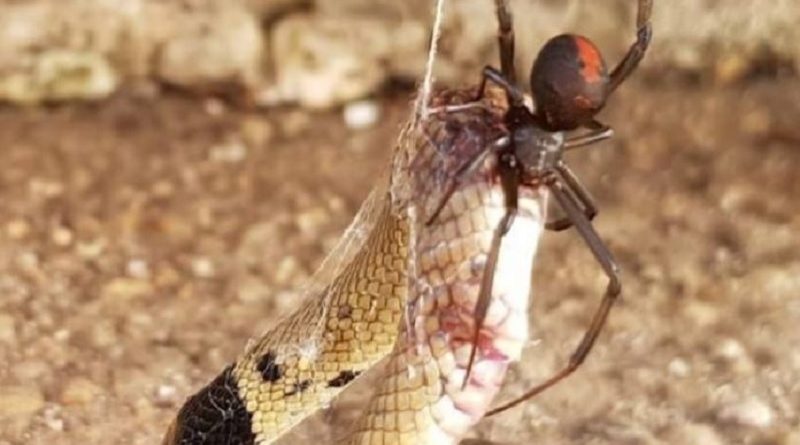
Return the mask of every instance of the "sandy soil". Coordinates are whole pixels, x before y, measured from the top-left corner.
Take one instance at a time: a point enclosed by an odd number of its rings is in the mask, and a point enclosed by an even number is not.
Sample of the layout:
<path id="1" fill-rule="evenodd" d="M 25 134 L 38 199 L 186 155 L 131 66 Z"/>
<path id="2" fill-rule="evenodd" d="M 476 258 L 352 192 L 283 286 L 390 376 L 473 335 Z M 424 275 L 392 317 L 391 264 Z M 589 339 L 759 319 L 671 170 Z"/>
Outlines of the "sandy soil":
<path id="1" fill-rule="evenodd" d="M 205 383 L 240 352 L 246 342 L 296 305 L 296 290 L 336 240 L 373 183 L 407 110 L 405 97 L 380 99 L 383 115 L 379 126 L 363 131 L 347 130 L 339 113 L 311 114 L 296 110 L 249 113 L 210 100 L 128 94 L 99 105 L 0 110 L 0 342 L 0 444 L 156 444 L 182 399 Z M 800 84 L 797 80 L 763 81 L 724 89 L 652 79 L 624 87 L 603 117 L 618 130 L 613 142 L 571 156 L 571 161 L 602 207 L 595 224 L 624 267 L 624 295 L 591 357 L 576 375 L 526 405 L 482 422 L 474 437 L 508 444 L 800 444 L 800 200 L 800 129 Z M 603 276 L 574 232 L 547 234 L 533 276 L 536 302 L 530 311 L 536 337 L 508 383 L 506 395 L 517 394 L 562 364 L 578 340 L 604 288 Z M 363 386 L 302 427 L 283 443 L 334 436 L 357 411 L 358 394 L 367 392 Z"/>

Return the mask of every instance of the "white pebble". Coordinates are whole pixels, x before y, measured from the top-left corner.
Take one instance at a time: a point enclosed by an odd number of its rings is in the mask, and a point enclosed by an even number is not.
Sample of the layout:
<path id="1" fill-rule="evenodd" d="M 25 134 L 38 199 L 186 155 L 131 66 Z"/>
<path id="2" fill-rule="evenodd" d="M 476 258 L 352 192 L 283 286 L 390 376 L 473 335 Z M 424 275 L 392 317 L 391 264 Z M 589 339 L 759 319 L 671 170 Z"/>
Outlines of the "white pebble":
<path id="1" fill-rule="evenodd" d="M 53 231 L 51 235 L 53 242 L 57 245 L 61 247 L 65 247 L 71 244 L 74 237 L 72 231 L 67 228 L 62 226 L 57 226 Z"/>
<path id="2" fill-rule="evenodd" d="M 144 260 L 140 259 L 133 259 L 128 262 L 126 266 L 128 275 L 133 278 L 142 279 L 146 279 L 150 276 L 150 272 L 148 263 Z"/>
<path id="3" fill-rule="evenodd" d="M 173 404 L 177 401 L 177 390 L 175 386 L 163 384 L 157 387 L 155 394 L 155 404 L 162 406 L 169 406 Z"/>
<path id="4" fill-rule="evenodd" d="M 752 398 L 747 400 L 723 407 L 720 411 L 718 416 L 720 421 L 738 424 L 739 425 L 760 428 L 769 428 L 774 422 L 774 413 L 771 407 L 760 399 Z"/>
<path id="5" fill-rule="evenodd" d="M 371 127 L 377 122 L 380 114 L 380 108 L 377 102 L 368 100 L 358 101 L 347 104 L 343 109 L 344 120 L 348 128 L 357 130 Z"/>
<path id="6" fill-rule="evenodd" d="M 743 359 L 746 355 L 746 351 L 740 342 L 734 339 L 727 338 L 721 342 L 717 349 L 717 354 L 721 357 L 727 359 L 731 361 L 735 361 Z"/>
<path id="7" fill-rule="evenodd" d="M 680 358 L 674 358 L 669 362 L 668 366 L 668 370 L 670 374 L 676 377 L 680 378 L 684 378 L 688 376 L 691 372 L 691 367 L 684 359 Z"/>
<path id="8" fill-rule="evenodd" d="M 207 258 L 202 257 L 200 258 L 196 258 L 192 261 L 191 265 L 193 273 L 196 277 L 201 278 L 212 278 L 215 274 L 215 268 L 213 262 Z"/>
<path id="9" fill-rule="evenodd" d="M 60 407 L 56 406 L 52 406 L 45 409 L 43 413 L 43 420 L 45 425 L 50 429 L 54 431 L 64 431 L 64 421 L 61 415 L 61 411 Z"/>
<path id="10" fill-rule="evenodd" d="M 231 140 L 211 147 L 210 154 L 210 159 L 215 162 L 219 162 L 233 164 L 238 163 L 246 159 L 248 150 L 247 146 L 239 140 Z"/>

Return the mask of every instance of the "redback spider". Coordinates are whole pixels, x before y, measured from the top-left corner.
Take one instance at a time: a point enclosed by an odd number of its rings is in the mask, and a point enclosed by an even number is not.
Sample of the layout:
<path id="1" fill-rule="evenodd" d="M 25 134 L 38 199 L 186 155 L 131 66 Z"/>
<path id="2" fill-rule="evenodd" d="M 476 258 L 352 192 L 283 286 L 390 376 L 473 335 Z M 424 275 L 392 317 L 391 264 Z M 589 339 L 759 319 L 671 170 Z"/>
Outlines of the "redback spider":
<path id="1" fill-rule="evenodd" d="M 637 38 L 618 65 L 608 74 L 603 56 L 588 38 L 573 34 L 563 34 L 550 39 L 540 51 L 533 64 L 530 76 L 530 86 L 535 105 L 535 112 L 524 105 L 524 94 L 516 79 L 514 64 L 514 35 L 511 12 L 506 0 L 494 0 L 499 27 L 500 71 L 490 66 L 483 68 L 482 78 L 474 104 L 483 98 L 487 82 L 495 83 L 505 91 L 509 105 L 503 121 L 508 132 L 466 163 L 464 168 L 451 182 L 435 210 L 427 220 L 428 225 L 435 220 L 462 178 L 476 170 L 486 156 L 492 156 L 504 195 L 506 212 L 495 229 L 483 276 L 475 311 L 476 323 L 470 356 L 463 385 L 467 384 L 477 354 L 480 334 L 490 300 L 494 272 L 502 239 L 510 227 L 517 212 L 518 190 L 520 186 L 546 186 L 566 216 L 545 224 L 546 229 L 558 231 L 574 226 L 602 267 L 609 280 L 604 296 L 583 337 L 565 367 L 546 380 L 515 399 L 489 411 L 489 415 L 504 411 L 543 391 L 574 372 L 582 363 L 592 348 L 621 289 L 618 267 L 612 255 L 590 223 L 598 212 L 594 200 L 563 159 L 563 152 L 611 138 L 614 130 L 594 118 L 603 107 L 607 99 L 636 68 L 644 55 L 652 36 L 650 20 L 653 0 L 638 0 L 637 23 Z M 445 107 L 445 112 L 456 112 L 469 104 Z M 583 134 L 566 136 L 564 132 L 585 128 Z"/>

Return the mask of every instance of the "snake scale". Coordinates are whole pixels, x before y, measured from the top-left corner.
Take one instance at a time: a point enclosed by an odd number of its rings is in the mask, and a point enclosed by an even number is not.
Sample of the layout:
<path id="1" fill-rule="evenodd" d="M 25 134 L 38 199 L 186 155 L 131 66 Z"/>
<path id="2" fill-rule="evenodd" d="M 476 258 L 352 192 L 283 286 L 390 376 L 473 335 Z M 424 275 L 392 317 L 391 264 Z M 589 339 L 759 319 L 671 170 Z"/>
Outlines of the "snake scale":
<path id="1" fill-rule="evenodd" d="M 486 412 L 511 362 L 517 360 L 527 339 L 530 272 L 544 216 L 545 194 L 533 188 L 520 189 L 520 211 L 500 250 L 489 309 L 478 344 L 478 359 L 466 384 L 462 386 L 473 337 L 475 304 L 493 231 L 504 212 L 503 195 L 490 161 L 455 186 L 455 191 L 433 224 L 422 223 L 467 161 L 501 133 L 504 103 L 493 94 L 480 106 L 452 114 L 433 114 L 405 125 L 395 146 L 388 176 L 361 209 L 355 228 L 345 238 L 344 256 L 331 258 L 336 267 L 323 267 L 319 288 L 310 290 L 298 309 L 248 346 L 243 354 L 214 380 L 186 401 L 164 437 L 163 445 L 243 445 L 272 443 L 310 414 L 322 408 L 365 371 L 388 356 L 380 383 L 350 435 L 337 439 L 338 444 L 456 444 Z M 437 92 L 432 101 L 439 105 L 465 102 L 468 92 Z"/>

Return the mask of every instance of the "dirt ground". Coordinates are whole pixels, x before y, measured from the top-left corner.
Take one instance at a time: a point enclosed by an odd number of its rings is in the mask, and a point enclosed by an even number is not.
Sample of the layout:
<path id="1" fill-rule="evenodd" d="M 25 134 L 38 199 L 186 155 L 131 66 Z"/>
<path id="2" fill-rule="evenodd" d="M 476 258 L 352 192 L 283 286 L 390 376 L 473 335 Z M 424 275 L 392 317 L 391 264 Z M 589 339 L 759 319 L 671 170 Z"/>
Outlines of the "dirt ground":
<path id="1" fill-rule="evenodd" d="M 313 115 L 301 110 L 251 112 L 217 101 L 141 91 L 125 93 L 101 104 L 0 110 L 0 444 L 156 444 L 181 402 L 234 359 L 247 342 L 297 305 L 296 291 L 335 242 L 372 185 L 407 114 L 407 93 L 376 100 L 382 111 L 380 124 L 367 130 L 348 130 L 339 111 Z M 724 88 L 651 76 L 624 86 L 602 117 L 618 131 L 614 141 L 570 156 L 570 162 L 597 197 L 601 210 L 595 224 L 624 269 L 624 295 L 588 362 L 574 376 L 526 405 L 482 422 L 473 437 L 509 444 L 800 444 L 800 126 L 800 81 L 758 81 Z M 580 336 L 605 287 L 600 270 L 574 232 L 547 234 L 533 273 L 534 303 L 530 313 L 535 339 L 508 381 L 505 396 L 519 393 L 562 364 Z M 282 443 L 330 440 L 357 413 L 360 388 L 302 426 Z"/>

